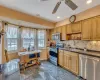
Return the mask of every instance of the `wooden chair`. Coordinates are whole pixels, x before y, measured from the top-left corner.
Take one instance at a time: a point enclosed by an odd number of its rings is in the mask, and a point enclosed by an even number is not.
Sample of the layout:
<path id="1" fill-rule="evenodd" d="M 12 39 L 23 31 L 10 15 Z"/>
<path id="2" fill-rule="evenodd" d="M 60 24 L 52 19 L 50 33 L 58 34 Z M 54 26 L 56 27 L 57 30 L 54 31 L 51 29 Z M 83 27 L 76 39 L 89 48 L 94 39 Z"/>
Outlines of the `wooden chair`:
<path id="1" fill-rule="evenodd" d="M 5 50 L 5 52 L 6 62 L 8 62 L 15 59 L 19 59 L 19 57 L 18 52 L 10 53 L 9 54 L 7 50 Z"/>

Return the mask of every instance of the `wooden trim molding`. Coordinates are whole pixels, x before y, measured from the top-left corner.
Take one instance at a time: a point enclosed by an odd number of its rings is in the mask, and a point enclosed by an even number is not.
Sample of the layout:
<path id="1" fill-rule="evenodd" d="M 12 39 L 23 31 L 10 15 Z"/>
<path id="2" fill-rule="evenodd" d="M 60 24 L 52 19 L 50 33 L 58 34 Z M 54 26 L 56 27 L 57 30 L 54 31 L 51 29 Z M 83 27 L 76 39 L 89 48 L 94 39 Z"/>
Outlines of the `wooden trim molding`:
<path id="1" fill-rule="evenodd" d="M 79 21 L 93 17 L 100 15 L 100 5 L 97 6 L 92 8 L 91 8 L 85 11 L 78 14 L 76 14 L 76 22 Z M 62 26 L 68 24 L 70 24 L 69 18 L 66 19 L 56 23 L 55 27 Z"/>
<path id="2" fill-rule="evenodd" d="M 14 10 L 1 6 L 0 7 L 0 16 L 1 16 L 13 19 L 20 20 L 24 21 L 38 24 L 49 27 L 54 27 L 56 25 L 52 22 L 48 21 L 44 19 L 39 18 L 35 16 L 33 16 L 20 12 Z"/>
<path id="3" fill-rule="evenodd" d="M 2 35 L 1 38 L 1 42 L 2 46 L 1 44 L 2 50 L 2 64 L 6 63 L 6 57 L 4 47 L 4 35 Z M 4 29 L 4 27 L 5 23 L 3 21 L 2 23 L 2 29 Z"/>

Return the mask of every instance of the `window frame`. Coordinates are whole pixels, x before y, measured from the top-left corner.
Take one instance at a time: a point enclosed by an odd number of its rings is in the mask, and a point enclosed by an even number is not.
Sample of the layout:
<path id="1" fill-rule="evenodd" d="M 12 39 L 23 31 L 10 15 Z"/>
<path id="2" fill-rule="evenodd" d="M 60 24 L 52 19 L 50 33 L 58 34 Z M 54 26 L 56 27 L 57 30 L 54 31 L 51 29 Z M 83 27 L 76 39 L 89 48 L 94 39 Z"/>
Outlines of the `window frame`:
<path id="1" fill-rule="evenodd" d="M 35 42 L 36 40 L 35 41 L 36 36 L 36 32 L 34 28 L 22 28 L 21 33 L 21 48 L 23 48 L 27 49 L 28 48 L 24 47 L 24 42 L 23 44 L 24 40 L 23 42 L 24 39 L 30 39 L 31 42 L 31 38 L 34 42 L 33 41 L 34 45 L 34 48 L 36 48 Z M 29 36 L 27 38 L 23 38 L 23 36 L 22 38 L 24 31 L 22 31 L 26 29 L 30 30 L 28 31 L 33 31 L 34 35 L 33 39 L 32 37 L 29 38 Z M 29 35 L 30 35 L 30 33 L 28 34 Z M 33 33 L 31 33 L 31 34 L 32 34 Z M 29 42 L 28 43 L 29 45 Z"/>
<path id="2" fill-rule="evenodd" d="M 46 30 L 44 29 L 38 29 L 37 32 L 37 48 L 40 49 L 45 49 L 46 47 Z M 38 31 L 44 31 L 44 39 L 38 39 Z M 38 46 L 39 42 L 39 40 L 44 40 L 44 47 L 40 47 Z"/>
<path id="3" fill-rule="evenodd" d="M 19 29 L 18 28 L 20 27 L 12 24 L 5 24 L 4 29 L 6 30 L 8 26 L 9 28 L 9 26 L 17 29 L 17 38 L 7 38 L 7 33 L 4 38 L 5 40 L 4 39 L 5 43 L 4 45 L 5 47 L 5 48 L 9 53 L 18 52 L 18 45 L 19 33 Z M 16 47 L 17 46 L 15 50 L 8 50 L 8 39 L 16 39 L 17 41 Z M 10 42 L 10 44 L 11 44 L 11 43 Z"/>
<path id="4" fill-rule="evenodd" d="M 33 38 L 32 37 L 30 39 L 32 39 L 32 40 L 30 40 L 31 42 L 34 43 L 34 47 L 35 49 L 45 49 L 46 48 L 46 42 L 47 42 L 46 36 L 47 37 L 46 29 L 34 29 L 34 28 L 30 28 L 33 29 L 34 32 L 33 31 L 34 35 L 33 35 Z M 11 45 L 11 41 L 10 44 L 8 45 L 8 42 L 7 41 L 8 41 L 8 39 L 12 39 L 12 38 L 7 38 L 7 34 L 4 36 L 5 39 L 4 40 L 5 40 L 5 43 L 4 44 L 5 44 L 5 48 L 9 53 L 13 53 L 14 52 L 14 53 L 20 51 L 21 48 L 24 47 L 24 45 L 25 43 L 23 43 L 23 39 L 21 35 L 22 35 L 22 28 L 20 26 L 17 26 L 12 24 L 8 24 L 4 26 L 4 27 L 6 31 L 8 30 L 6 29 L 7 26 L 9 28 L 10 25 L 11 25 L 11 27 L 14 27 L 17 28 L 17 38 L 15 38 L 16 41 L 17 41 L 17 43 L 15 43 L 15 46 L 17 46 L 17 47 L 15 47 L 16 49 L 14 49 L 12 50 L 12 49 L 10 49 L 8 50 L 8 46 Z M 38 31 L 42 31 L 42 30 L 44 31 L 44 38 L 41 39 L 41 38 L 40 39 L 38 37 L 39 36 Z M 39 46 L 39 41 L 43 40 L 44 41 L 44 46 L 42 47 Z M 35 42 L 32 42 L 32 40 Z M 14 44 L 12 44 L 14 46 Z M 26 43 L 26 44 L 28 44 Z M 25 28 L 25 27 L 24 28 Z M 14 38 L 13 38 L 14 39 Z M 27 38 L 26 38 L 27 39 Z M 10 46 L 11 47 L 11 46 Z"/>

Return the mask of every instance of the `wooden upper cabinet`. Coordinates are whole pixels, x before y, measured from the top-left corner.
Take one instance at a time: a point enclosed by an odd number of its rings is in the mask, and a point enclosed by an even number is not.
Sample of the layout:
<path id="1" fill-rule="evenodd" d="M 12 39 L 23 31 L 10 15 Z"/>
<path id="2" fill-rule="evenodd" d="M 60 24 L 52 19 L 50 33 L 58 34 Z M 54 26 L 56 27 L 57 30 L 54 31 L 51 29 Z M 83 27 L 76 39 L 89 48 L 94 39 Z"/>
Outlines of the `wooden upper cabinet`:
<path id="1" fill-rule="evenodd" d="M 71 23 L 72 33 L 77 33 L 81 32 L 81 21 L 77 22 L 76 22 L 72 24 Z"/>
<path id="2" fill-rule="evenodd" d="M 55 33 L 54 29 L 52 29 L 51 32 L 53 35 Z"/>
<path id="3" fill-rule="evenodd" d="M 98 17 L 92 18 L 92 23 L 93 35 L 93 40 L 100 40 L 100 16 L 96 16 Z"/>
<path id="4" fill-rule="evenodd" d="M 91 19 L 86 19 L 88 20 L 83 20 L 82 23 L 82 40 L 90 40 L 92 36 L 91 32 L 92 34 L 92 24 Z"/>
<path id="5" fill-rule="evenodd" d="M 55 34 L 57 30 L 55 29 L 57 28 L 52 29 L 54 30 L 54 34 Z"/>
<path id="6" fill-rule="evenodd" d="M 67 34 L 71 34 L 72 33 L 71 24 L 68 24 L 67 27 L 66 31 L 67 29 Z"/>
<path id="7" fill-rule="evenodd" d="M 54 31 L 53 29 L 50 29 L 49 34 L 50 32 L 50 40 L 52 40 L 52 35 Z"/>
<path id="8" fill-rule="evenodd" d="M 57 33 L 61 33 L 61 27 L 56 27 L 56 31 Z"/>
<path id="9" fill-rule="evenodd" d="M 62 39 L 62 40 L 66 40 L 66 33 L 67 35 L 66 27 L 68 26 L 64 25 L 66 26 L 61 26 L 62 30 L 61 28 L 62 31 L 61 32 L 62 37 L 61 35 Z"/>

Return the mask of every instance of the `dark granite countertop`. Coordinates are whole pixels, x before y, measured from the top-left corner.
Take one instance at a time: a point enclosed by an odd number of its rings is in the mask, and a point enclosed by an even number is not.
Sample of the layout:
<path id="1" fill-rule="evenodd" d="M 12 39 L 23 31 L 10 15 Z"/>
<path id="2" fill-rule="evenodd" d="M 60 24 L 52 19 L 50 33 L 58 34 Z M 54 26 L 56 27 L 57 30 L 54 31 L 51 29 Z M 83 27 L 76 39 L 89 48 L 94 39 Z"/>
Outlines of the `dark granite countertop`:
<path id="1" fill-rule="evenodd" d="M 78 53 L 84 55 L 95 57 L 96 57 L 100 58 L 100 52 L 98 51 L 93 51 L 89 50 L 85 51 L 82 49 L 74 49 L 70 48 L 72 49 L 60 48 L 59 49 L 72 52 Z"/>

